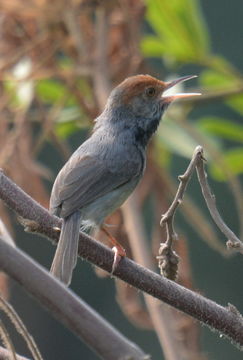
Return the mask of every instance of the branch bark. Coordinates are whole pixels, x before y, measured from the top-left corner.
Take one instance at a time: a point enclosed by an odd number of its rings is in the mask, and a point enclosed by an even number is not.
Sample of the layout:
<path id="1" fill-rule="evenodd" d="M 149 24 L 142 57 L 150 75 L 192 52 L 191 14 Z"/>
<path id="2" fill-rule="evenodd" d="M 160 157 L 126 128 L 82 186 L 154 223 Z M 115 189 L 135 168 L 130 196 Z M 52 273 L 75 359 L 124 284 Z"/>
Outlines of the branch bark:
<path id="1" fill-rule="evenodd" d="M 178 339 L 179 337 L 178 330 L 174 322 L 174 317 L 171 311 L 172 309 L 168 308 L 165 304 L 160 304 L 157 300 L 146 294 L 144 294 L 144 299 L 155 330 L 160 342 L 164 356 L 166 360 L 185 360 L 186 358 L 185 354 L 186 352 L 182 344 Z M 138 207 L 136 193 L 135 191 L 122 207 L 125 227 L 130 239 L 130 243 L 134 260 L 145 267 L 151 270 L 154 270 L 154 265 L 151 256 L 149 256 L 150 252 L 145 234 L 144 227 Z"/>
<path id="2" fill-rule="evenodd" d="M 135 263 L 127 258 L 123 258 L 115 270 L 114 275 L 131 285 L 141 290 L 191 316 L 209 326 L 210 329 L 219 331 L 221 335 L 228 337 L 236 344 L 243 346 L 243 320 L 240 314 L 236 311 L 232 311 L 232 307 L 224 307 L 169 280 Z M 49 238 L 57 244 L 59 233 L 55 228 L 60 226 L 61 220 L 56 217 L 50 215 L 48 211 L 42 207 L 29 196 L 1 172 L 0 175 L 0 198 L 13 210 L 20 216 L 28 220 L 28 225 L 33 230 Z M 113 259 L 113 252 L 102 244 L 96 241 L 83 233 L 80 233 L 79 250 L 79 255 L 85 259 L 100 267 L 106 271 L 111 272 Z M 15 249 L 1 242 L 0 257 L 0 267 L 4 269 L 7 273 L 23 284 L 23 280 L 19 279 L 18 264 L 17 258 L 12 265 L 10 260 L 11 256 L 15 256 L 20 250 Z M 64 322 L 63 317 L 65 317 L 65 323 L 73 325 L 72 331 L 77 331 L 76 326 L 81 326 L 77 320 L 77 311 L 73 312 L 68 306 L 64 306 L 61 311 L 55 311 L 55 315 L 59 320 Z M 59 299 L 63 297 L 65 292 L 70 294 L 70 291 L 46 274 L 46 279 L 49 278 L 48 282 L 41 283 L 43 293 L 39 291 L 38 296 L 45 298 L 45 305 L 47 306 L 46 294 L 50 291 L 52 291 L 53 281 L 55 286 L 59 285 L 58 291 L 62 292 Z M 28 272 L 25 268 L 25 279 L 31 280 L 32 270 L 32 260 L 29 265 Z M 35 283 L 32 279 L 31 284 L 26 281 L 25 285 L 27 290 L 32 293 L 33 291 L 32 287 Z M 11 255 L 9 261 L 6 261 L 7 254 Z M 51 284 L 50 289 L 46 284 Z M 75 301 L 79 301 L 75 296 Z M 83 323 L 83 318 L 79 320 Z"/>
<path id="3" fill-rule="evenodd" d="M 211 190 L 207 180 L 207 175 L 204 168 L 204 163 L 203 150 L 202 146 L 197 146 L 195 150 L 191 161 L 185 173 L 179 176 L 180 183 L 177 192 L 173 201 L 166 213 L 162 215 L 161 221 L 160 223 L 162 227 L 166 223 L 167 235 L 166 244 L 171 247 L 173 241 L 177 236 L 174 230 L 174 216 L 177 208 L 181 203 L 186 190 L 188 184 L 195 169 L 196 168 L 198 178 L 205 201 L 207 205 L 209 211 L 214 221 L 218 227 L 222 232 L 228 239 L 227 246 L 236 250 L 241 253 L 243 253 L 243 244 L 237 236 L 233 232 L 224 222 L 216 206 L 216 201 L 214 196 L 211 192 Z"/>
<path id="4" fill-rule="evenodd" d="M 32 295 L 55 317 L 88 345 L 94 351 L 102 358 L 108 360 L 112 360 L 116 359 L 121 360 L 128 358 L 136 360 L 142 360 L 149 359 L 142 350 L 126 338 L 113 327 L 87 304 L 75 295 L 74 293 L 53 277 L 48 272 L 20 250 L 9 245 L 0 239 L 0 267 L 10 276 L 18 282 L 28 293 Z"/>
<path id="5" fill-rule="evenodd" d="M 223 221 L 216 206 L 216 201 L 215 197 L 211 192 L 207 179 L 207 175 L 204 168 L 203 153 L 203 148 L 200 146 L 198 146 L 195 151 L 195 155 L 198 159 L 196 168 L 199 182 L 201 186 L 202 192 L 208 208 L 211 215 L 214 221 L 218 227 L 222 232 L 228 239 L 227 244 L 228 248 L 232 248 L 243 254 L 243 244 L 240 240 Z"/>

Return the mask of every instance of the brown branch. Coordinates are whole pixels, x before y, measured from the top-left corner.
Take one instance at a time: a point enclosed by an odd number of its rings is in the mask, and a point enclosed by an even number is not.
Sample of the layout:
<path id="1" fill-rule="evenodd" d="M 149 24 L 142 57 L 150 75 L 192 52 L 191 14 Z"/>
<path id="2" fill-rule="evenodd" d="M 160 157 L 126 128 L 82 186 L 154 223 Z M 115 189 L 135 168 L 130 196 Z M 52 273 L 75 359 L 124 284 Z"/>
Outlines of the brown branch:
<path id="1" fill-rule="evenodd" d="M 177 208 L 181 203 L 188 184 L 196 167 L 198 178 L 202 191 L 204 197 L 208 208 L 211 215 L 214 221 L 219 228 L 225 235 L 228 239 L 227 244 L 228 248 L 233 248 L 243 254 L 243 244 L 240 240 L 228 227 L 224 222 L 221 217 L 217 209 L 215 199 L 211 192 L 209 185 L 207 181 L 207 175 L 204 168 L 204 164 L 203 149 L 201 146 L 197 146 L 195 150 L 191 161 L 186 171 L 183 175 L 179 176 L 180 183 L 175 197 L 170 207 L 165 214 L 162 215 L 161 222 L 161 226 L 166 225 L 167 234 L 167 238 L 165 244 L 171 249 L 173 241 L 177 236 L 174 230 L 174 216 Z M 162 247 L 165 245 L 161 243 Z M 157 257 L 160 259 L 160 256 Z"/>
<path id="2" fill-rule="evenodd" d="M 212 225 L 207 221 L 206 217 L 201 209 L 196 205 L 191 197 L 187 195 L 187 197 L 183 199 L 183 210 L 181 213 L 190 226 L 199 234 L 202 240 L 206 242 L 209 246 L 217 251 L 224 256 L 230 256 L 229 252 L 218 238 Z M 162 178 L 157 180 L 159 181 L 166 185 L 167 192 L 165 193 L 170 199 L 176 193 L 177 189 L 177 185 L 173 178 L 167 173 L 163 171 Z"/>
<path id="3" fill-rule="evenodd" d="M 80 25 L 78 22 L 78 13 L 76 8 L 70 6 L 67 10 L 66 8 L 63 15 L 64 21 L 64 22 L 71 37 L 73 38 L 78 55 L 78 62 L 80 65 L 82 61 L 87 55 L 88 53 L 86 48 L 85 50 L 85 44 L 83 40 Z"/>
<path id="4" fill-rule="evenodd" d="M 218 227 L 222 232 L 228 239 L 227 244 L 228 248 L 232 248 L 243 254 L 243 244 L 240 240 L 223 221 L 216 206 L 216 202 L 215 197 L 211 192 L 207 179 L 207 175 L 204 168 L 203 149 L 201 146 L 198 146 L 195 151 L 195 153 L 198 159 L 196 168 L 197 172 L 198 179 L 200 183 L 203 195 L 210 213 L 214 221 Z"/>
<path id="5" fill-rule="evenodd" d="M 25 325 L 19 316 L 11 305 L 5 300 L 0 295 L 0 309 L 5 312 L 5 313 L 8 317 L 14 326 L 15 328 L 25 341 L 32 355 L 34 360 L 43 360 L 43 359 L 37 346 L 34 339 L 30 334 L 27 329 Z M 4 239 L 0 237 L 1 240 L 5 240 Z"/>
<path id="6" fill-rule="evenodd" d="M 100 109 L 104 108 L 108 97 L 111 90 L 110 77 L 107 42 L 108 34 L 109 19 L 107 11 L 105 7 L 100 7 L 96 9 L 96 22 L 95 26 L 96 38 L 96 55 L 94 67 L 93 82 L 94 80 L 94 89 L 98 104 Z"/>
<path id="7" fill-rule="evenodd" d="M 195 152 L 189 165 L 185 173 L 179 176 L 180 183 L 177 192 L 173 201 L 171 205 L 165 214 L 163 214 L 160 223 L 161 226 L 166 226 L 166 230 L 167 236 L 166 241 L 160 245 L 159 254 L 157 257 L 158 261 L 158 265 L 161 271 L 161 274 L 173 280 L 177 277 L 178 264 L 179 260 L 178 256 L 172 248 L 174 240 L 176 240 L 178 237 L 174 229 L 174 218 L 177 207 L 181 204 L 188 184 L 195 168 L 198 160 L 197 153 Z"/>
<path id="8" fill-rule="evenodd" d="M 243 222 L 241 217 L 243 212 L 243 200 L 242 202 L 243 194 L 241 184 L 239 180 L 236 175 L 232 173 L 232 171 L 227 163 L 224 158 L 223 155 L 211 141 L 204 135 L 194 126 L 193 126 L 187 121 L 187 117 L 185 112 L 182 117 L 179 119 L 176 117 L 173 118 L 173 121 L 178 122 L 181 127 L 190 135 L 195 139 L 198 144 L 204 145 L 207 150 L 207 152 L 210 156 L 212 160 L 216 162 L 222 169 L 227 178 L 227 182 L 232 192 L 236 206 L 237 210 L 237 215 L 239 219 L 240 234 L 240 238 L 243 238 Z"/>
<path id="9" fill-rule="evenodd" d="M 174 315 L 171 310 L 165 304 L 161 304 L 149 295 L 145 294 L 144 295 L 145 302 L 155 330 L 161 344 L 165 359 L 168 360 L 181 360 L 186 358 L 185 356 L 186 350 L 181 342 L 177 340 L 181 337 L 178 333 L 179 329 L 177 329 L 174 323 Z M 131 248 L 134 260 L 145 267 L 151 270 L 154 270 L 154 264 L 152 260 L 148 246 L 148 242 L 145 235 L 144 226 L 138 206 L 137 194 L 135 191 L 122 207 L 126 231 L 129 236 Z"/>
<path id="10" fill-rule="evenodd" d="M 7 330 L 4 324 L 0 318 L 0 337 L 3 343 L 6 347 L 11 355 L 11 360 L 17 360 L 16 357 L 15 347 L 14 346 Z"/>
<path id="11" fill-rule="evenodd" d="M 138 347 L 127 339 L 114 328 L 104 319 L 71 291 L 60 282 L 53 277 L 48 272 L 20 250 L 9 245 L 1 239 L 0 244 L 0 265 L 3 270 L 20 284 L 28 293 L 32 295 L 62 323 L 80 338 L 102 358 L 108 360 L 131 358 L 135 360 L 141 360 L 150 359 Z"/>
<path id="12" fill-rule="evenodd" d="M 177 235 L 175 231 L 174 232 L 173 222 L 175 213 L 177 208 L 181 203 L 188 184 L 191 178 L 193 172 L 196 166 L 196 164 L 198 160 L 198 155 L 196 151 L 193 155 L 192 159 L 185 173 L 184 174 L 179 176 L 180 183 L 175 197 L 171 205 L 165 214 L 163 214 L 160 222 L 161 226 L 166 225 L 167 234 L 167 238 L 166 242 L 171 248 L 173 241 L 173 240 L 177 239 Z"/>
<path id="13" fill-rule="evenodd" d="M 242 318 L 239 314 L 181 286 L 135 263 L 127 258 L 123 258 L 115 270 L 114 275 L 131 285 L 176 308 L 193 317 L 229 338 L 237 344 L 243 346 L 243 322 Z M 23 191 L 6 176 L 1 171 L 0 176 L 0 198 L 13 210 L 20 216 L 25 219 L 29 219 L 28 225 L 35 225 L 35 230 L 57 243 L 59 233 L 54 229 L 61 226 L 61 220 L 56 217 L 50 215 L 48 211 L 42 207 Z M 80 233 L 79 252 L 80 256 L 106 271 L 111 272 L 113 260 L 113 252 L 102 244 L 96 241 L 83 233 Z M 12 254 L 21 251 L 11 248 L 6 244 L 1 243 L 2 250 L 0 250 L 0 265 L 6 272 L 10 274 L 16 279 L 18 279 L 18 262 L 6 261 L 7 256 L 5 249 Z M 61 311 L 56 311 L 55 315 L 68 325 L 75 327 L 74 331 L 77 331 L 76 325 L 77 319 L 77 311 L 73 312 L 69 307 L 65 306 Z M 30 269 L 24 271 L 27 291 L 33 292 L 32 287 L 26 280 L 30 278 L 32 271 L 32 267 L 29 262 Z M 39 296 L 45 299 L 45 304 L 48 305 L 46 298 L 49 288 L 45 282 L 43 292 L 38 291 Z M 70 291 L 66 289 L 55 280 L 55 287 L 59 284 L 58 291 L 62 292 L 63 297 L 66 290 L 70 297 Z M 48 277 L 48 281 L 53 285 L 54 280 Z M 74 317 L 71 322 L 70 316 L 70 312 Z M 52 286 L 50 290 L 52 294 Z"/>

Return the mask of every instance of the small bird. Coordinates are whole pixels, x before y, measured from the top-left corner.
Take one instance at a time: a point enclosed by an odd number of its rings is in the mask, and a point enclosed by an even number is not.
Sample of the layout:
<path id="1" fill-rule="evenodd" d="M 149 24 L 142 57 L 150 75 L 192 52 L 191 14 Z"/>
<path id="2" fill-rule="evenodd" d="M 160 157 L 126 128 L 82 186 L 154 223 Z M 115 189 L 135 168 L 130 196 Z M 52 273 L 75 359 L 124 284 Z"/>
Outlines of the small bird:
<path id="1" fill-rule="evenodd" d="M 166 90 L 181 82 L 191 79 L 197 76 L 185 76 L 170 82 L 164 82 L 148 75 L 135 75 L 127 78 L 112 91 L 108 99 L 104 110 L 96 120 L 91 136 L 76 150 L 58 174 L 53 186 L 50 201 L 50 212 L 64 219 L 63 220 L 59 241 L 51 268 L 51 273 L 67 285 L 71 283 L 72 273 L 77 261 L 79 230 L 85 231 L 101 227 L 106 217 L 122 205 L 138 184 L 142 177 L 146 166 L 146 147 L 150 138 L 157 128 L 164 112 L 173 100 L 201 94 L 195 93 L 188 94 L 164 95 Z M 120 256 L 125 256 L 125 250 L 113 239 L 117 251 Z"/>

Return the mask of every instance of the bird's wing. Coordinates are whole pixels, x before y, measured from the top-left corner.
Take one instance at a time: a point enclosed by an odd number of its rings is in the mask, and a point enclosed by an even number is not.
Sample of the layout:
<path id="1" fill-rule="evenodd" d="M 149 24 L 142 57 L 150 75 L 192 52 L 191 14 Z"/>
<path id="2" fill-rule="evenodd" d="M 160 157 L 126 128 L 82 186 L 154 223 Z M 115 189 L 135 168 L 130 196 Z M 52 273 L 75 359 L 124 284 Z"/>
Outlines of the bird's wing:
<path id="1" fill-rule="evenodd" d="M 82 208 L 96 199 L 119 187 L 140 174 L 142 166 L 141 161 L 134 161 L 134 159 L 127 160 L 121 168 L 114 166 L 105 166 L 106 162 L 86 154 L 85 156 L 72 156 L 60 172 L 57 177 L 53 187 L 50 202 L 50 212 L 58 214 L 59 211 L 62 217 L 66 217 L 75 211 Z"/>

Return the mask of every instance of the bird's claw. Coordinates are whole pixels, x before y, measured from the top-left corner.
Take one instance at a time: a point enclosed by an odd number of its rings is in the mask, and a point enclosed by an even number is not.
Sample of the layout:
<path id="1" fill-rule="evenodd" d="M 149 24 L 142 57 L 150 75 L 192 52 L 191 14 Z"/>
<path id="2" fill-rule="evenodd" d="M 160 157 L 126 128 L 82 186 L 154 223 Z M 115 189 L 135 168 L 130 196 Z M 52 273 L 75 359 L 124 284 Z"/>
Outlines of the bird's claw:
<path id="1" fill-rule="evenodd" d="M 113 253 L 114 251 L 114 256 L 113 261 L 111 274 L 112 276 L 122 258 L 123 257 L 127 256 L 126 255 L 125 249 L 121 247 L 114 246 L 112 249 Z"/>

